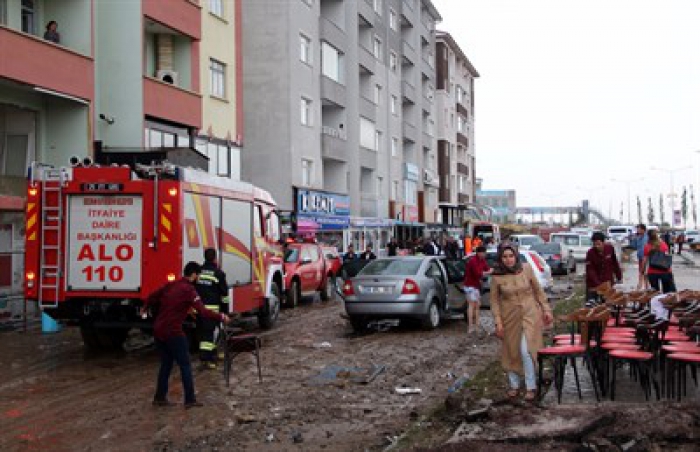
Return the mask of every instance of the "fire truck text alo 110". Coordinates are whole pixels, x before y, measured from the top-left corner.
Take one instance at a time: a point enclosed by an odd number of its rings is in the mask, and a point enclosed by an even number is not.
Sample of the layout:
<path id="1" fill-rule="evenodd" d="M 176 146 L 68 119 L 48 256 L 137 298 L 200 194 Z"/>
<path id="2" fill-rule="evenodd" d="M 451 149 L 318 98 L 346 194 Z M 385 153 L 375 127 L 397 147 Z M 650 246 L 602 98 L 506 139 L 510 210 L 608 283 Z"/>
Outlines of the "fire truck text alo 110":
<path id="1" fill-rule="evenodd" d="M 246 316 L 257 315 L 261 327 L 271 328 L 278 317 L 284 285 L 280 224 L 273 199 L 267 192 L 246 183 L 210 175 L 203 171 L 166 164 L 154 166 L 83 166 L 55 168 L 34 163 L 30 169 L 26 217 L 25 293 L 27 300 L 37 301 L 45 313 L 66 323 L 80 326 L 85 345 L 90 348 L 121 348 L 131 327 L 149 328 L 151 320 L 139 317 L 139 309 L 146 297 L 163 284 L 180 277 L 184 264 L 189 261 L 202 262 L 205 248 L 216 248 L 220 265 L 230 285 L 230 299 L 236 311 Z"/>

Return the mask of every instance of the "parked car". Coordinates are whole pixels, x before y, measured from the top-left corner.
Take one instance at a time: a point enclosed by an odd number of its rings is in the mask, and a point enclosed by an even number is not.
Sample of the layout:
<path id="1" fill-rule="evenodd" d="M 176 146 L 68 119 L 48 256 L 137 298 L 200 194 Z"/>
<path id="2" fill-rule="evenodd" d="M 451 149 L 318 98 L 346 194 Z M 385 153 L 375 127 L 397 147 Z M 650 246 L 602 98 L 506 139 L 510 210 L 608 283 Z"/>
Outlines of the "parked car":
<path id="1" fill-rule="evenodd" d="M 561 274 L 565 275 L 576 272 L 576 261 L 573 255 L 573 253 L 568 250 L 560 243 L 545 243 L 533 245 L 530 250 L 538 253 L 547 263 L 550 266 L 552 274 Z"/>
<path id="2" fill-rule="evenodd" d="M 630 241 L 630 237 L 634 235 L 636 231 L 635 227 L 627 225 L 619 225 L 617 226 L 612 226 L 608 227 L 607 231 L 607 235 L 609 239 L 620 243 L 623 247 L 629 245 Z"/>
<path id="3" fill-rule="evenodd" d="M 685 231 L 685 240 L 687 244 L 698 243 L 700 242 L 700 231 L 696 230 L 687 230 L 689 231 Z"/>
<path id="4" fill-rule="evenodd" d="M 321 247 L 315 243 L 291 243 L 286 246 L 284 257 L 285 299 L 285 305 L 292 308 L 297 306 L 302 297 L 314 295 L 318 291 L 322 300 L 329 300 L 333 295 L 332 274 Z"/>
<path id="5" fill-rule="evenodd" d="M 439 256 L 409 256 L 376 259 L 366 264 L 355 277 L 345 280 L 342 291 L 346 311 L 354 330 L 360 331 L 366 328 L 369 321 L 376 319 L 417 319 L 425 329 L 436 329 L 440 324 L 441 318 L 449 314 L 451 304 L 448 298 L 449 285 L 461 282 L 461 275 L 452 272 L 452 278 L 448 277 L 448 273 Z M 463 303 L 463 297 L 460 293 L 459 297 Z"/>
<path id="6" fill-rule="evenodd" d="M 558 243 L 562 244 L 565 250 L 565 254 L 567 255 L 571 252 L 574 258 L 577 262 L 581 262 L 585 261 L 586 254 L 592 245 L 592 242 L 589 236 L 576 234 L 577 233 L 555 233 L 550 236 L 550 243 Z"/>
<path id="7" fill-rule="evenodd" d="M 546 291 L 552 287 L 553 283 L 550 267 L 546 262 L 536 251 L 530 250 L 519 250 L 519 262 L 530 264 L 541 287 Z M 491 276 L 482 277 L 481 300 L 481 308 L 490 308 L 490 288 Z M 492 268 L 496 267 L 497 257 L 497 251 L 494 249 L 488 249 L 486 255 L 487 264 Z M 466 258 L 467 261 L 475 256 L 473 253 Z"/>
<path id="8" fill-rule="evenodd" d="M 538 244 L 545 243 L 543 239 L 540 236 L 532 234 L 515 234 L 510 236 L 509 236 L 508 240 L 517 245 L 521 249 L 525 250 L 529 249 L 533 245 Z"/>

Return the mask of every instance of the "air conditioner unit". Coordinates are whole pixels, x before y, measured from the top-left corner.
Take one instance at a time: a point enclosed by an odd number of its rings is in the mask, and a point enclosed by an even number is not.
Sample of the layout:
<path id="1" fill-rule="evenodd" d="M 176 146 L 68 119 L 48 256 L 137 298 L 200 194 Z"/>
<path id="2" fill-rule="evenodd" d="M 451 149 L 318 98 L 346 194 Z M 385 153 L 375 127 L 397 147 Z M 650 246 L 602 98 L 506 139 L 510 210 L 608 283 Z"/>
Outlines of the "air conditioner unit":
<path id="1" fill-rule="evenodd" d="M 177 71 L 167 69 L 161 69 L 163 70 L 158 70 L 156 76 L 159 80 L 169 84 L 178 85 L 179 81 L 178 82 L 179 76 Z"/>

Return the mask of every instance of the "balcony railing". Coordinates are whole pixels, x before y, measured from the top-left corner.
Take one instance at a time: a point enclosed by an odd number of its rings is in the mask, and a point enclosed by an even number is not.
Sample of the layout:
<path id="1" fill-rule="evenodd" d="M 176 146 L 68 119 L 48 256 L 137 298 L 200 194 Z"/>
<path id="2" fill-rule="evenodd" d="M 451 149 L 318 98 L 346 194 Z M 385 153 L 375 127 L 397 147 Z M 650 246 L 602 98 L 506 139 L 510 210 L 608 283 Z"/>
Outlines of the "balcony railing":
<path id="1" fill-rule="evenodd" d="M 463 175 L 469 176 L 469 168 L 467 165 L 458 162 L 457 165 L 457 172 Z"/>
<path id="2" fill-rule="evenodd" d="M 322 129 L 322 133 L 325 135 L 340 139 L 341 140 L 346 141 L 347 139 L 347 134 L 345 130 L 338 129 L 327 126 L 323 126 Z"/>
<path id="3" fill-rule="evenodd" d="M 457 131 L 457 139 L 458 143 L 462 145 L 467 148 L 469 147 L 469 140 L 467 136 L 462 132 Z"/>

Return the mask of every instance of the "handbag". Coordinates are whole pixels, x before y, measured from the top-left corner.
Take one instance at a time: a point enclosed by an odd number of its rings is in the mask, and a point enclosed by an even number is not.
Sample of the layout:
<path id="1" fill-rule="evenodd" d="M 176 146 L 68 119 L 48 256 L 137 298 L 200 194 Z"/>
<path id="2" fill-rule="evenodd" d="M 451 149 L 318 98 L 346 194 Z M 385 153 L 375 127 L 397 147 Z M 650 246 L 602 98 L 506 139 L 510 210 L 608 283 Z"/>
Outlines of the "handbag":
<path id="1" fill-rule="evenodd" d="M 658 250 L 654 250 L 649 255 L 649 267 L 658 270 L 667 271 L 671 268 L 672 264 L 672 256 Z"/>

